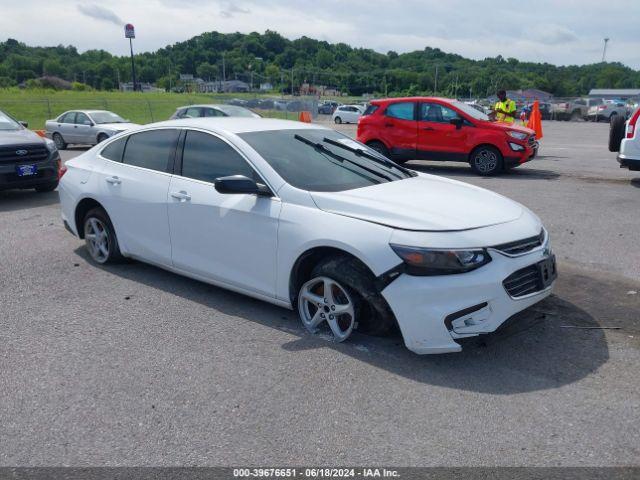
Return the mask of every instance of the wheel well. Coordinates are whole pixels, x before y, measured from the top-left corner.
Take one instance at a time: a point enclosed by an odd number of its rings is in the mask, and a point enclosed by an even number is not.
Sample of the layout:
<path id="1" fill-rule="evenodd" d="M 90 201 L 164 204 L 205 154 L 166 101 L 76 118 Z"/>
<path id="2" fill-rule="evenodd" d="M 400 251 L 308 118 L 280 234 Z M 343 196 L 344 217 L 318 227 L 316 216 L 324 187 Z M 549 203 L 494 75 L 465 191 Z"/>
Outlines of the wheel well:
<path id="1" fill-rule="evenodd" d="M 495 145 L 487 143 L 483 144 L 481 144 L 474 147 L 469 154 L 468 159 L 469 163 L 470 162 L 475 151 L 483 147 L 490 147 L 498 151 L 499 154 L 501 159 L 504 157 L 500 149 Z"/>
<path id="2" fill-rule="evenodd" d="M 76 230 L 80 239 L 84 238 L 84 232 L 83 228 L 80 228 L 85 216 L 88 212 L 94 208 L 100 208 L 104 209 L 100 203 L 95 200 L 91 198 L 85 198 L 79 202 L 76 208 L 74 218 L 75 222 Z"/>
<path id="3" fill-rule="evenodd" d="M 356 260 L 364 265 L 362 261 L 352 254 L 338 248 L 330 247 L 316 247 L 302 253 L 298 258 L 294 264 L 291 271 L 289 283 L 289 290 L 290 300 L 293 306 L 297 299 L 297 295 L 299 288 L 303 285 L 305 281 L 309 280 L 313 269 L 323 258 L 339 255 L 347 256 Z M 364 266 L 370 271 L 366 265 Z M 375 275 L 371 271 L 372 276 Z"/>
<path id="4" fill-rule="evenodd" d="M 99 132 L 96 137 L 96 141 L 98 141 L 99 140 L 101 136 L 103 136 L 107 138 L 109 138 L 109 136 L 104 132 Z"/>

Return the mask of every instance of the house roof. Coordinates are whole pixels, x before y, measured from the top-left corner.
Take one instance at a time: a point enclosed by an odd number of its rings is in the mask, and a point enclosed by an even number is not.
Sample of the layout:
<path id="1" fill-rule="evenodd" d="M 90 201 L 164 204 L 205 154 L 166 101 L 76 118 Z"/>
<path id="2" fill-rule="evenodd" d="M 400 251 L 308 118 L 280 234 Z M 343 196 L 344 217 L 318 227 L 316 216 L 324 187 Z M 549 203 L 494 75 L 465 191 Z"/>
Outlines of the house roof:
<path id="1" fill-rule="evenodd" d="M 635 89 L 591 89 L 589 93 L 590 96 L 613 95 L 618 96 L 640 96 L 640 88 Z"/>

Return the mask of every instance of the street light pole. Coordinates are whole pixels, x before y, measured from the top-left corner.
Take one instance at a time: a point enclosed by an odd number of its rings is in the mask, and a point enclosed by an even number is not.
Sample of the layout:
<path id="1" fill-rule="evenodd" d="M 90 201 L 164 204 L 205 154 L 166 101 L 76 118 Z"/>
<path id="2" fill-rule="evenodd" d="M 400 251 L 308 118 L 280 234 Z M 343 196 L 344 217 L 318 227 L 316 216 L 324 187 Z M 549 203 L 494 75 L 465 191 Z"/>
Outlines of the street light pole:
<path id="1" fill-rule="evenodd" d="M 606 52 L 607 44 L 609 40 L 609 38 L 604 38 L 604 44 L 602 57 L 602 61 L 604 64 L 606 56 Z"/>

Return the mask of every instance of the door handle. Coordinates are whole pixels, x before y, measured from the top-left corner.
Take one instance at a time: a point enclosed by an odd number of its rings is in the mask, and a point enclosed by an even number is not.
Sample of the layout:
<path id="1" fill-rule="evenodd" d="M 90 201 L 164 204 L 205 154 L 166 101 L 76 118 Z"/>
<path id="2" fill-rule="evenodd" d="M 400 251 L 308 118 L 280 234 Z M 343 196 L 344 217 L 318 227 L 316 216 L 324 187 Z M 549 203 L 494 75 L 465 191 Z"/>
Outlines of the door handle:
<path id="1" fill-rule="evenodd" d="M 122 183 L 122 181 L 117 176 L 113 176 L 105 179 L 107 183 L 109 183 L 113 185 L 118 185 Z"/>
<path id="2" fill-rule="evenodd" d="M 423 130 L 428 131 L 434 131 L 435 129 L 431 127 L 424 127 Z"/>
<path id="3" fill-rule="evenodd" d="M 191 200 L 191 196 L 185 191 L 180 191 L 178 192 L 172 192 L 171 195 L 172 197 L 181 201 L 187 201 Z"/>

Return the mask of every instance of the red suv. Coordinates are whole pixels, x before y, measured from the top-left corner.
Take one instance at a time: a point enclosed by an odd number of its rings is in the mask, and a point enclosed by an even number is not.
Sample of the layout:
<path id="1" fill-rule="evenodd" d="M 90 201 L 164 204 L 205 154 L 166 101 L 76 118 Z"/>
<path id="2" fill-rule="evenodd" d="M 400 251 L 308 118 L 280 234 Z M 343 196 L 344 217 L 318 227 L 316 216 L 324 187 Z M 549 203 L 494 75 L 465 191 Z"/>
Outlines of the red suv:
<path id="1" fill-rule="evenodd" d="M 471 106 L 455 100 L 427 97 L 413 97 L 376 100 L 372 101 L 358 123 L 357 140 L 369 146 L 399 163 L 414 159 L 468 162 L 476 173 L 483 175 L 492 175 L 534 159 L 537 150 L 537 144 L 534 131 L 524 127 L 491 121 L 487 115 Z"/>

